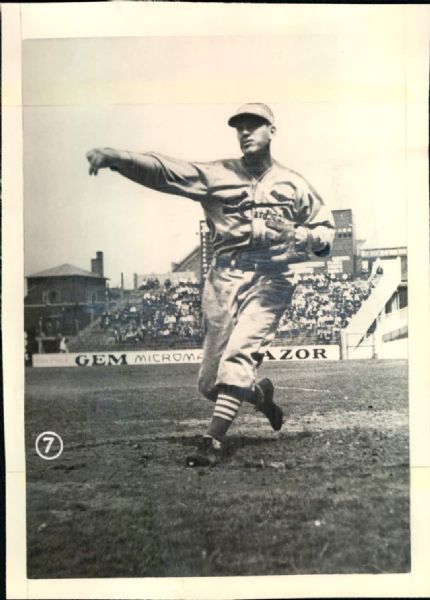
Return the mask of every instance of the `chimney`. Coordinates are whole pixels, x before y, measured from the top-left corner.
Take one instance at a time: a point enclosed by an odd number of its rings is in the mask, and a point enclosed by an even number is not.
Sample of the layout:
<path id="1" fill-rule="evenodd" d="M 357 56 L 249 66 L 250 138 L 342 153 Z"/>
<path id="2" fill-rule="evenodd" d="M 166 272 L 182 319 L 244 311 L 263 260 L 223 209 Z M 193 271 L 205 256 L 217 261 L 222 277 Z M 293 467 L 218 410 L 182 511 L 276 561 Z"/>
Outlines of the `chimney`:
<path id="1" fill-rule="evenodd" d="M 103 252 L 99 251 L 98 251 L 96 253 L 96 258 L 92 259 L 91 260 L 91 272 L 102 277 L 104 276 L 103 254 Z"/>
<path id="2" fill-rule="evenodd" d="M 121 274 L 121 289 L 124 290 L 124 275 L 122 271 Z"/>

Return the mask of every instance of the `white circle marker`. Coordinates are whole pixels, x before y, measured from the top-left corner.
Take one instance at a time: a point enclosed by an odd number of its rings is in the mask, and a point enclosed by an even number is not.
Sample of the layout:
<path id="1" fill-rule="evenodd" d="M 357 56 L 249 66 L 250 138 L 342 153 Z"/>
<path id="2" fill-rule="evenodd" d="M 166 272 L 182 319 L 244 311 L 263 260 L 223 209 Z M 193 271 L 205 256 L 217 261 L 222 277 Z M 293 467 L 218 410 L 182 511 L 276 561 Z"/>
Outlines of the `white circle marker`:
<path id="1" fill-rule="evenodd" d="M 42 459 L 47 460 L 53 460 L 57 458 L 62 454 L 63 450 L 63 441 L 61 437 L 56 433 L 51 431 L 45 431 L 38 435 L 35 444 L 35 448 L 37 453 Z M 57 450 L 56 447 L 59 443 L 59 447 Z M 54 445 L 54 449 L 52 448 Z"/>

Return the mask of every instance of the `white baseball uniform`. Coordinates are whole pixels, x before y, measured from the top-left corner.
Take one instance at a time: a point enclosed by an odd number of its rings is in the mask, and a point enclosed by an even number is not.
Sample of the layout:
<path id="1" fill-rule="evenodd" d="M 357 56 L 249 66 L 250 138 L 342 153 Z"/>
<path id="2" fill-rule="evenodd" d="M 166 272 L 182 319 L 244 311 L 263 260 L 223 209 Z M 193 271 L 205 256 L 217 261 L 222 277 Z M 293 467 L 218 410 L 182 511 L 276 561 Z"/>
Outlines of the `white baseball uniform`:
<path id="1" fill-rule="evenodd" d="M 269 169 L 257 178 L 249 171 L 243 158 L 222 160 L 206 163 L 181 161 L 153 152 L 142 154 L 121 152 L 116 170 L 130 179 L 158 191 L 187 197 L 201 203 L 208 225 L 215 258 L 205 281 L 202 303 L 205 325 L 205 345 L 199 380 L 199 390 L 208 398 L 216 400 L 218 385 L 234 386 L 250 392 L 254 391 L 256 371 L 268 346 L 273 339 L 280 319 L 290 301 L 294 291 L 294 276 L 287 264 L 307 260 L 314 256 L 329 256 L 335 232 L 333 217 L 318 194 L 302 176 L 275 161 Z M 307 233 L 306 249 L 299 249 L 272 241 L 266 224 L 267 219 L 304 227 Z"/>

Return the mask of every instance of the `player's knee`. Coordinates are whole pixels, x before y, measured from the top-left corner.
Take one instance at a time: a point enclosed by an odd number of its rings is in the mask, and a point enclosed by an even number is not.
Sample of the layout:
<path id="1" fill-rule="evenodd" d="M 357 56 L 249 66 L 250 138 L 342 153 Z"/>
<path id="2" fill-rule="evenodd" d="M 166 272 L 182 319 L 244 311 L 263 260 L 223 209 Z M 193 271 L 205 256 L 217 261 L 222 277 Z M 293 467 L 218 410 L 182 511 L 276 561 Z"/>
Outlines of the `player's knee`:
<path id="1" fill-rule="evenodd" d="M 198 391 L 206 398 L 212 401 L 215 401 L 217 396 L 217 391 L 213 384 L 213 383 L 208 382 L 205 378 L 200 378 L 198 382 Z"/>

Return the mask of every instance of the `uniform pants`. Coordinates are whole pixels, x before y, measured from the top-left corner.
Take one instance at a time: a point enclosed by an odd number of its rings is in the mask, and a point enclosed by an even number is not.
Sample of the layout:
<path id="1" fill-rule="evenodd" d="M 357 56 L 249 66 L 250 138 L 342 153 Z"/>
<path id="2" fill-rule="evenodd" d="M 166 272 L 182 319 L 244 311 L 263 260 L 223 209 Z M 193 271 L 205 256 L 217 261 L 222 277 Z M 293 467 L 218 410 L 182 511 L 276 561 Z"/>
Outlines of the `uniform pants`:
<path id="1" fill-rule="evenodd" d="M 209 399 L 215 400 L 220 386 L 231 386 L 242 388 L 246 397 L 246 393 L 254 394 L 257 367 L 261 364 L 265 352 L 275 336 L 280 319 L 291 301 L 294 290 L 294 275 L 290 272 L 264 272 L 212 267 L 209 271 L 205 282 L 202 299 L 205 335 L 202 364 L 200 369 L 198 386 L 201 393 Z"/>

